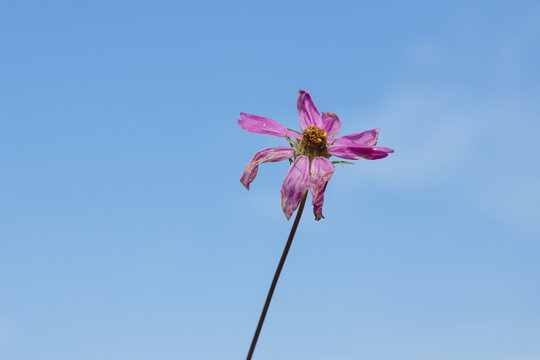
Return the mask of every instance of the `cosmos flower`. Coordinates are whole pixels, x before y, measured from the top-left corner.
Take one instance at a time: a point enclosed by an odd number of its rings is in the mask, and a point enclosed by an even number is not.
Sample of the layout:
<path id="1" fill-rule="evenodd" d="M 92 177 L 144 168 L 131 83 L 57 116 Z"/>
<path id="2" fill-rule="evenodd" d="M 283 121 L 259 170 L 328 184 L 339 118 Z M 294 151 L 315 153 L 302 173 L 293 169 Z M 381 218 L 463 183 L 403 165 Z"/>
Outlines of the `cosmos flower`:
<path id="1" fill-rule="evenodd" d="M 238 122 L 243 129 L 253 133 L 281 137 L 285 137 L 291 146 L 276 147 L 264 149 L 256 153 L 243 172 L 240 181 L 248 190 L 251 183 L 255 178 L 260 164 L 268 162 L 275 162 L 289 159 L 291 164 L 281 188 L 282 208 L 287 219 L 289 219 L 298 206 L 305 193 L 310 190 L 312 197 L 312 203 L 316 221 L 323 218 L 322 208 L 326 186 L 333 174 L 335 169 L 334 163 L 344 163 L 340 161 L 332 162 L 328 159 L 334 156 L 346 159 L 355 160 L 362 158 L 371 160 L 382 159 L 394 151 L 388 148 L 376 146 L 379 129 L 374 129 L 355 134 L 338 137 L 341 123 L 337 115 L 329 112 L 324 112 L 320 114 L 308 93 L 300 89 L 297 104 L 302 133 L 291 130 L 271 119 L 243 113 L 240 114 L 241 118 Z"/>

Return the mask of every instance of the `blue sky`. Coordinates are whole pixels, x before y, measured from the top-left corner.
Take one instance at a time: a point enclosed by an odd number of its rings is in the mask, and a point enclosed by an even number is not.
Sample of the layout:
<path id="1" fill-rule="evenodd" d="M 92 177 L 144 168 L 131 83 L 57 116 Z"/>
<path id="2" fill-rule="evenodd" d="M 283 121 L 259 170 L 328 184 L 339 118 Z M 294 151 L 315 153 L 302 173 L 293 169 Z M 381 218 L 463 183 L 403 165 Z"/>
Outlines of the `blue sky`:
<path id="1" fill-rule="evenodd" d="M 245 165 L 260 148 L 285 145 L 284 140 L 247 133 L 236 124 L 240 111 L 268 117 L 297 129 L 296 95 L 299 88 L 309 91 L 320 110 L 338 113 L 344 134 L 380 127 L 379 144 L 397 150 L 389 158 L 337 168 L 326 192 L 323 221 L 314 222 L 310 207 L 306 210 L 275 295 L 254 359 L 487 360 L 537 360 L 540 356 L 540 221 L 540 176 L 538 136 L 540 129 L 540 6 L 531 1 L 380 2 L 142 1 L 41 1 L 0 2 L 0 358 L 13 360 L 244 359 L 265 295 L 291 225 L 281 213 L 279 189 L 288 167 L 285 162 L 262 165 L 249 193 L 238 181 Z"/>

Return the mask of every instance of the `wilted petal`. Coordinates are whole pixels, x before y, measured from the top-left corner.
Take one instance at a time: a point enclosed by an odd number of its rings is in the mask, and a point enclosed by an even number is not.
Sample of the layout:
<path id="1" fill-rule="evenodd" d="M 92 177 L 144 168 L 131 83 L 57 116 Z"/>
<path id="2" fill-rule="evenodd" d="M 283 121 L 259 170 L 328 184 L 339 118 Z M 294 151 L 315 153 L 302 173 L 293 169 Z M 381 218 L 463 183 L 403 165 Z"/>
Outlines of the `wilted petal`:
<path id="1" fill-rule="evenodd" d="M 289 136 L 287 137 L 293 138 L 300 139 L 301 135 L 289 130 L 284 126 L 273 120 L 268 118 L 258 116 L 242 113 L 240 113 L 241 119 L 237 122 L 242 128 L 252 133 L 282 137 Z"/>
<path id="2" fill-rule="evenodd" d="M 309 160 L 307 156 L 299 156 L 290 167 L 281 188 L 282 204 L 282 208 L 285 215 L 289 219 L 298 206 L 303 196 L 309 188 Z"/>
<path id="3" fill-rule="evenodd" d="M 266 162 L 275 162 L 284 160 L 292 157 L 294 153 L 294 148 L 288 147 L 275 147 L 271 148 L 264 149 L 256 153 L 252 160 L 248 164 L 245 169 L 242 175 L 240 180 L 243 185 L 249 190 L 250 183 L 254 180 L 257 174 L 258 168 L 259 165 Z"/>
<path id="4" fill-rule="evenodd" d="M 341 123 L 337 115 L 333 113 L 326 112 L 322 112 L 322 129 L 326 131 L 329 141 L 334 138 L 338 136 L 340 128 L 341 128 Z"/>
<path id="5" fill-rule="evenodd" d="M 310 174 L 310 189 L 312 196 L 313 211 L 317 221 L 324 217 L 322 214 L 322 207 L 324 200 L 324 193 L 328 182 L 333 174 L 335 167 L 326 157 L 316 157 L 312 160 Z"/>
<path id="6" fill-rule="evenodd" d="M 351 159 L 356 160 L 362 158 L 371 160 L 380 159 L 387 157 L 389 153 L 393 153 L 394 150 L 387 148 L 383 147 L 361 146 L 339 145 L 334 145 L 329 147 L 328 152 L 332 155 L 347 159 Z"/>
<path id="7" fill-rule="evenodd" d="M 364 146 L 375 146 L 377 143 L 377 141 L 379 130 L 377 127 L 376 129 L 368 130 L 361 133 L 353 134 L 344 136 L 336 140 L 333 144 L 336 145 Z"/>
<path id="8" fill-rule="evenodd" d="M 306 91 L 300 90 L 299 95 L 297 102 L 297 106 L 299 114 L 300 126 L 303 131 L 313 125 L 318 128 L 322 128 L 321 117 L 317 109 L 310 96 Z"/>

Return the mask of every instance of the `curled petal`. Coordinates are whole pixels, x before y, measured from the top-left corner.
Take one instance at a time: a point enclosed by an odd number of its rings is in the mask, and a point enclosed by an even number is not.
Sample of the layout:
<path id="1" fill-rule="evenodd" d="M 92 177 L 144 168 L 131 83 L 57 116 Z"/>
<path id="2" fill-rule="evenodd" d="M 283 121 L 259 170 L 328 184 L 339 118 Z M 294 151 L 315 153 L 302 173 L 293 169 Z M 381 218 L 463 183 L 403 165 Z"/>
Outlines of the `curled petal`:
<path id="1" fill-rule="evenodd" d="M 294 132 L 288 129 L 284 126 L 273 120 L 268 118 L 258 116 L 242 113 L 240 113 L 241 119 L 237 122 L 242 128 L 250 132 L 258 134 L 269 135 L 279 137 L 283 137 L 287 136 L 293 138 L 300 139 L 301 135 Z"/>
<path id="2" fill-rule="evenodd" d="M 303 131 L 313 125 L 318 128 L 322 128 L 322 123 L 320 114 L 312 100 L 310 95 L 306 92 L 300 89 L 299 96 L 297 102 L 297 106 L 299 114 L 300 126 Z"/>
<path id="3" fill-rule="evenodd" d="M 351 159 L 356 160 L 362 158 L 372 160 L 381 159 L 387 157 L 389 153 L 393 153 L 395 151 L 388 148 L 382 147 L 364 146 L 342 145 L 334 145 L 329 147 L 328 152 L 332 155 L 347 159 Z"/>
<path id="4" fill-rule="evenodd" d="M 340 145 L 363 146 L 374 146 L 377 144 L 377 140 L 379 132 L 378 128 L 373 129 L 365 131 L 361 133 L 346 135 L 338 139 L 334 143 L 334 145 Z"/>
<path id="5" fill-rule="evenodd" d="M 312 160 L 310 174 L 310 189 L 312 196 L 313 211 L 317 221 L 324 217 L 322 214 L 322 207 L 324 200 L 324 193 L 328 182 L 333 174 L 335 167 L 326 157 L 316 157 Z"/>
<path id="6" fill-rule="evenodd" d="M 266 162 L 275 162 L 284 160 L 292 157 L 294 153 L 294 148 L 288 147 L 275 147 L 271 148 L 264 149 L 256 153 L 252 160 L 248 164 L 245 169 L 242 175 L 240 180 L 243 185 L 249 190 L 250 183 L 254 180 L 257 174 L 258 168 L 259 165 Z"/>
<path id="7" fill-rule="evenodd" d="M 323 112 L 322 115 L 321 119 L 322 123 L 322 129 L 326 131 L 328 138 L 329 142 L 331 142 L 333 138 L 337 137 L 339 133 L 339 131 L 341 127 L 341 123 L 337 115 L 333 113 L 325 112 Z"/>
<path id="8" fill-rule="evenodd" d="M 299 156 L 290 167 L 281 188 L 282 206 L 283 211 L 287 219 L 289 219 L 298 206 L 303 196 L 309 188 L 309 160 L 307 156 Z"/>

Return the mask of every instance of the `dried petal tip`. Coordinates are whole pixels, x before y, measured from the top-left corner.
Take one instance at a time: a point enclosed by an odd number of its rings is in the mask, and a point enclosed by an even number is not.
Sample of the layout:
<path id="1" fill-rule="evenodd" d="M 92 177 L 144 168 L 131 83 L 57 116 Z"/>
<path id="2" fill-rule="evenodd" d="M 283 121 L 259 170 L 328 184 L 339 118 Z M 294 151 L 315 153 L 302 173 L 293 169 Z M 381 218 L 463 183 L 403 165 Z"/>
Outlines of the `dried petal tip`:
<path id="1" fill-rule="evenodd" d="M 275 162 L 284 160 L 292 157 L 294 153 L 294 149 L 290 147 L 276 147 L 264 149 L 256 153 L 252 159 L 248 164 L 245 169 L 241 177 L 240 182 L 249 190 L 250 183 L 254 180 L 257 174 L 258 168 L 259 165 L 266 162 Z"/>
<path id="2" fill-rule="evenodd" d="M 341 123 L 337 115 L 333 113 L 327 112 L 323 112 L 322 115 L 321 119 L 323 128 L 327 133 L 329 138 L 334 138 L 338 136 L 339 135 L 339 131 L 341 127 Z"/>
<path id="3" fill-rule="evenodd" d="M 310 176 L 309 169 L 309 160 L 307 156 L 299 156 L 290 167 L 281 188 L 282 202 L 282 209 L 287 219 L 289 219 L 298 206 L 303 196 L 309 188 L 310 181 L 309 176 Z"/>
<path id="4" fill-rule="evenodd" d="M 346 135 L 337 139 L 334 143 L 336 145 L 340 145 L 363 146 L 375 146 L 377 143 L 379 131 L 379 128 L 374 128 L 376 129 L 369 130 L 359 133 L 354 134 Z"/>
<path id="5" fill-rule="evenodd" d="M 308 128 L 312 125 L 318 128 L 322 128 L 322 123 L 320 114 L 312 100 L 310 95 L 306 92 L 300 89 L 299 96 L 297 102 L 297 106 L 298 110 L 301 129 L 304 130 Z"/>
<path id="6" fill-rule="evenodd" d="M 322 208 L 324 201 L 324 193 L 328 182 L 334 173 L 335 167 L 326 157 L 316 157 L 312 160 L 310 174 L 310 190 L 312 194 L 312 201 L 314 216 L 317 221 L 324 217 L 322 214 Z"/>

